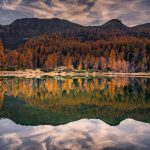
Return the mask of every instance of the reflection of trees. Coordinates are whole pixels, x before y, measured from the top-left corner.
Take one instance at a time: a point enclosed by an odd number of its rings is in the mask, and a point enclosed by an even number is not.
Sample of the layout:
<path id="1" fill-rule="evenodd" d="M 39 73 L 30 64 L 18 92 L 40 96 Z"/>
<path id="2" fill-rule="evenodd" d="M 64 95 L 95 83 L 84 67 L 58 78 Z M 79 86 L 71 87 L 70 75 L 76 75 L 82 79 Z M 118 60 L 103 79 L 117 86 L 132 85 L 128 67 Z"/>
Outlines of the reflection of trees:
<path id="1" fill-rule="evenodd" d="M 6 90 L 6 86 L 4 82 L 2 81 L 0 81 L 0 109 L 2 107 L 4 99 L 4 94 Z"/>
<path id="2" fill-rule="evenodd" d="M 115 109 L 125 109 L 146 108 L 150 108 L 150 93 L 149 95 L 150 87 L 150 79 L 118 77 L 113 78 L 105 78 L 83 79 L 85 78 L 67 79 L 55 80 L 50 78 L 40 79 L 24 79 L 18 78 L 0 79 L 0 107 L 3 103 L 5 91 L 10 96 L 17 97 L 30 104 L 43 109 L 49 109 L 56 110 L 66 106 L 76 106 L 81 104 L 88 105 L 95 105 L 99 107 L 110 106 Z"/>

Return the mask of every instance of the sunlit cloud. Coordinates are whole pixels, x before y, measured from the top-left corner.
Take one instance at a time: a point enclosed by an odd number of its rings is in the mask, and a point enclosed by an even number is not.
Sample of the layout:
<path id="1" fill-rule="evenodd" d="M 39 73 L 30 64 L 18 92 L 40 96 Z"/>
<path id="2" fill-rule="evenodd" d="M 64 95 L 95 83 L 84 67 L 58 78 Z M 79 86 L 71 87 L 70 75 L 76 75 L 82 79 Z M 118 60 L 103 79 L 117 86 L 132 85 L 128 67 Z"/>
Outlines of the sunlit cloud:
<path id="1" fill-rule="evenodd" d="M 125 1 L 119 0 L 66 0 L 4 0 L 0 1 L 0 24 L 6 24 L 10 23 L 17 18 L 31 17 L 44 18 L 51 18 L 55 17 L 68 20 L 77 23 L 84 25 L 100 25 L 113 18 L 120 19 L 126 24 L 130 26 L 143 23 L 150 22 L 150 1 L 148 0 L 123 0 Z"/>

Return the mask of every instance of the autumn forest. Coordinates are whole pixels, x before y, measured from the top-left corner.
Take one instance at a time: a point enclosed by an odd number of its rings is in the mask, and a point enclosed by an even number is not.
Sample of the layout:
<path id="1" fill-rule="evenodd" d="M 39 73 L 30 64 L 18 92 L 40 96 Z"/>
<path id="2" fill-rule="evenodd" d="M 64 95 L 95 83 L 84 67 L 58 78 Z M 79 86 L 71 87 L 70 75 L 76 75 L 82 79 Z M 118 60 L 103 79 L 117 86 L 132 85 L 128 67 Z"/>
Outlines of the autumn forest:
<path id="1" fill-rule="evenodd" d="M 77 31 L 71 27 L 70 31 L 66 30 L 63 30 L 67 32 L 60 33 L 60 32 L 44 34 L 37 34 L 25 41 L 20 43 L 17 47 L 11 46 L 9 42 L 10 38 L 7 39 L 6 37 L 7 32 L 2 33 L 3 37 L 0 43 L 0 68 L 23 69 L 41 68 L 47 70 L 51 70 L 57 67 L 65 66 L 67 69 L 90 70 L 108 71 L 117 72 L 150 72 L 150 45 L 149 34 L 145 32 L 138 32 L 141 34 L 135 34 L 135 32 L 131 32 L 126 26 L 122 25 L 119 21 L 114 20 L 105 24 L 105 27 L 102 26 L 103 30 L 103 33 L 100 29 L 92 30 L 90 28 L 85 30 L 80 27 Z M 14 32 L 18 32 L 21 30 L 13 27 Z M 20 32 L 16 38 L 22 37 Z M 11 50 L 7 50 L 6 47 L 11 47 Z M 57 26 L 59 24 L 58 21 L 55 20 Z M 108 35 L 108 30 L 106 33 L 106 29 L 111 31 Z M 9 33 L 9 37 L 15 33 Z M 16 26 L 14 22 L 11 26 Z M 19 23 L 22 24 L 21 20 Z M 17 27 L 20 28 L 20 26 Z"/>

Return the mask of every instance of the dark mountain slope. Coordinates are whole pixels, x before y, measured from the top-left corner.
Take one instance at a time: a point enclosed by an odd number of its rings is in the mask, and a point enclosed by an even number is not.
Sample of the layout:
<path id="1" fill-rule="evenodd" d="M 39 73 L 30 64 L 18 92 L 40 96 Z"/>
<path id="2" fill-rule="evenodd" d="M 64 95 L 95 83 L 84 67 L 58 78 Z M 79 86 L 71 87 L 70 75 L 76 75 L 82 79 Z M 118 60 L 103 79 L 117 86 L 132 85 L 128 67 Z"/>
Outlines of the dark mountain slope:
<path id="1" fill-rule="evenodd" d="M 48 19 L 40 19 L 34 18 L 28 19 L 30 18 L 27 18 L 23 19 L 19 19 L 15 21 L 11 24 L 8 27 L 12 29 L 15 32 L 19 31 L 19 34 L 23 34 L 22 33 L 26 35 L 26 36 L 30 35 L 29 36 L 37 35 L 45 33 L 47 33 L 60 32 L 64 30 L 71 30 L 69 29 L 73 30 L 79 27 L 81 27 L 80 25 L 73 23 L 70 22 L 66 20 L 56 19 L 58 18 Z"/>
<path id="2" fill-rule="evenodd" d="M 18 45 L 31 38 L 45 34 L 59 33 L 63 35 L 64 37 L 69 38 L 73 38 L 77 39 L 81 41 L 86 41 L 107 40 L 111 40 L 115 38 L 122 37 L 133 37 L 146 38 L 150 38 L 150 24 L 145 24 L 137 26 L 130 28 L 123 24 L 120 20 L 114 19 L 113 19 L 109 21 L 103 25 L 99 26 L 92 26 L 86 27 L 88 26 L 82 26 L 68 21 L 55 18 L 51 19 L 45 19 L 29 18 L 25 18 L 23 19 L 18 19 L 11 24 L 6 26 L 0 26 L 0 38 L 1 38 L 4 45 L 5 49 L 13 49 L 18 47 Z"/>
<path id="3" fill-rule="evenodd" d="M 129 28 L 121 22 L 121 21 L 117 19 L 113 19 L 109 21 L 101 26 L 101 28 L 106 29 L 113 29 L 126 30 Z"/>
<path id="4" fill-rule="evenodd" d="M 16 48 L 18 45 L 19 44 L 28 39 L 34 37 L 44 34 L 49 34 L 57 32 L 76 30 L 77 28 L 81 28 L 83 27 L 77 24 L 73 23 L 72 23 L 66 20 L 56 19 L 58 18 L 49 19 L 45 19 L 29 18 L 25 18 L 23 19 L 18 19 L 11 24 L 6 26 L 1 26 L 0 29 L 0 37 L 2 40 L 5 46 L 5 48 Z"/>
<path id="5" fill-rule="evenodd" d="M 132 27 L 132 29 L 141 31 L 145 32 L 143 31 L 148 32 L 150 33 L 150 23 L 145 23 L 147 24 L 138 25 L 134 27 Z"/>

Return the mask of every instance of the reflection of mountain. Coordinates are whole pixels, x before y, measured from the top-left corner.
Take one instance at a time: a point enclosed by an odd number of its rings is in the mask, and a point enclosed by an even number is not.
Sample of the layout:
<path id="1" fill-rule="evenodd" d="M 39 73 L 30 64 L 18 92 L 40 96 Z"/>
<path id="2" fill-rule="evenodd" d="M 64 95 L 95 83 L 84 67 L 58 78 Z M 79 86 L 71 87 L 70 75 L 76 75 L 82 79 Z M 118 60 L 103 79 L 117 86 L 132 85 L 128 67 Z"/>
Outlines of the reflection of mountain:
<path id="1" fill-rule="evenodd" d="M 42 123 L 45 124 L 49 123 L 54 124 L 60 124 L 68 122 L 82 118 L 99 118 L 103 120 L 112 125 L 118 124 L 122 120 L 129 117 L 146 122 L 149 122 L 150 110 L 150 94 L 149 96 L 150 87 L 149 85 L 150 79 L 145 79 L 117 77 L 118 78 L 105 78 L 83 79 L 79 78 L 75 79 L 69 79 L 55 80 L 50 78 L 36 79 L 20 79 L 16 78 L 10 79 L 5 79 L 1 80 L 0 84 L 0 88 L 3 94 L 1 97 L 6 93 L 9 96 L 5 96 L 3 103 L 1 112 L 5 112 L 5 117 L 9 117 L 19 123 L 26 124 L 38 124 Z M 23 116 L 19 118 L 19 122 L 17 116 Z"/>

